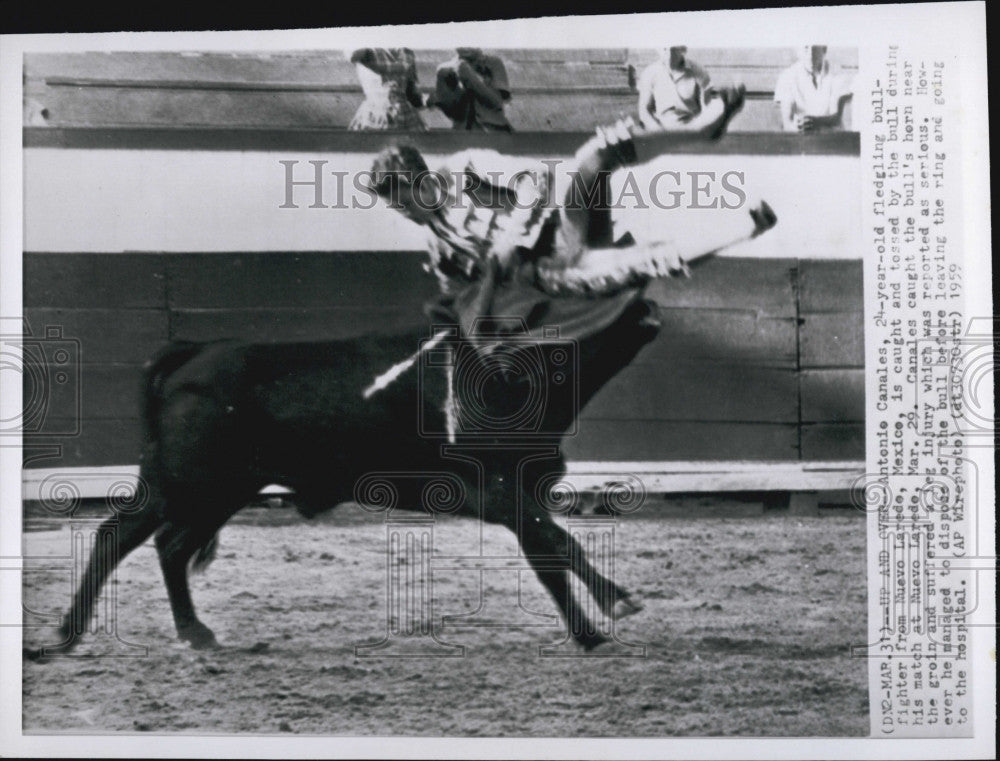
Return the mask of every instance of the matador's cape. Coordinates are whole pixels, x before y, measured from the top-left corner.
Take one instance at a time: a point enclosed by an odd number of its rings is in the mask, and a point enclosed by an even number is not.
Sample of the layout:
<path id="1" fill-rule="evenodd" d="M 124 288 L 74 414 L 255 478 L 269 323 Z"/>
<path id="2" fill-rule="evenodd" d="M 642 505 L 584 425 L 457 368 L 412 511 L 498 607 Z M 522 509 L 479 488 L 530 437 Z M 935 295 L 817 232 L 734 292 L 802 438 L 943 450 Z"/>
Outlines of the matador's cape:
<path id="1" fill-rule="evenodd" d="M 462 335 L 476 347 L 483 360 L 509 336 L 523 342 L 526 333 L 542 342 L 548 339 L 545 328 L 557 327 L 559 340 L 582 341 L 611 327 L 631 305 L 642 300 L 645 286 L 656 272 L 659 277 L 668 274 L 668 262 L 677 263 L 676 257 L 660 256 L 655 252 L 622 251 L 620 258 L 615 252 L 603 252 L 600 258 L 582 259 L 572 266 L 554 270 L 536 262 L 523 262 L 513 275 L 504 276 L 495 258 L 490 258 L 479 278 L 454 294 L 445 296 L 428 304 L 428 313 L 435 323 L 459 326 Z M 376 378 L 362 391 L 365 400 L 387 387 L 415 364 L 421 354 L 437 345 L 449 331 L 443 329 L 408 358 L 398 363 Z M 454 442 L 458 426 L 458 407 L 448 364 L 448 396 L 445 405 L 449 441 Z M 487 331 L 481 329 L 484 322 L 490 325 Z M 604 253 L 614 258 L 605 260 Z"/>
<path id="2" fill-rule="evenodd" d="M 465 337 L 475 338 L 473 325 L 487 317 L 494 326 L 495 334 L 504 334 L 504 323 L 509 321 L 509 333 L 522 333 L 524 326 L 539 339 L 542 327 L 558 326 L 560 339 L 581 340 L 607 329 L 634 302 L 642 299 L 646 284 L 653 278 L 688 272 L 671 250 L 664 247 L 635 248 L 607 249 L 583 257 L 568 268 L 551 266 L 545 258 L 521 264 L 513 274 L 504 274 L 494 258 L 485 268 L 480 278 L 453 295 L 441 297 L 428 305 L 429 315 L 435 322 L 457 324 Z"/>

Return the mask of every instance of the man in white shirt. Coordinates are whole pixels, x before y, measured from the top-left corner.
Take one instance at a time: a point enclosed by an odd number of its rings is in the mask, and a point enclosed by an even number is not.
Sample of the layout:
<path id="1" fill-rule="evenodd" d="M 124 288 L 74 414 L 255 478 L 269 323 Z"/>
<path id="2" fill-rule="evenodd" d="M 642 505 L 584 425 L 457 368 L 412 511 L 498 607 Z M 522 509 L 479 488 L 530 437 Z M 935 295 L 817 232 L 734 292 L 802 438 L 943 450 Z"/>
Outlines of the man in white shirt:
<path id="1" fill-rule="evenodd" d="M 688 59 L 686 46 L 674 46 L 662 49 L 660 59 L 646 68 L 641 74 L 638 85 L 639 96 L 638 111 L 643 126 L 651 130 L 687 131 L 699 129 L 706 120 L 713 118 L 717 109 L 711 103 L 713 92 L 710 87 L 710 77 L 699 65 Z"/>
<path id="2" fill-rule="evenodd" d="M 844 106 L 851 95 L 843 78 L 830 71 L 830 64 L 826 59 L 827 47 L 823 45 L 808 45 L 800 48 L 798 61 L 780 74 L 773 97 L 779 105 L 783 129 L 792 132 L 808 132 L 841 128 Z"/>

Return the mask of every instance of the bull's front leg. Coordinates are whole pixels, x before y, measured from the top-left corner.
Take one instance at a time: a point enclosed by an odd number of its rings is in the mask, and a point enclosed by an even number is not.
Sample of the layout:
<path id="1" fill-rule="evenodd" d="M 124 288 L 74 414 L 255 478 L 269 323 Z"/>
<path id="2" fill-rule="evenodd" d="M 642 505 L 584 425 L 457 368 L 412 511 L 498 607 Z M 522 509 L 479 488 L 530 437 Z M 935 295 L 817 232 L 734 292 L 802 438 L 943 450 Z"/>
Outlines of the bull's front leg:
<path id="1" fill-rule="evenodd" d="M 582 548 L 573 547 L 574 542 L 565 531 L 554 522 L 551 516 L 535 499 L 528 483 L 519 483 L 519 477 L 526 478 L 526 472 L 516 467 L 507 472 L 494 471 L 489 482 L 487 502 L 499 507 L 503 514 L 503 523 L 515 533 L 522 551 L 543 585 L 552 596 L 568 626 L 571 635 L 585 649 L 590 650 L 607 641 L 589 619 L 579 601 L 571 594 L 569 573 L 582 557 Z M 527 475 L 527 482 L 534 481 Z"/>
<path id="2" fill-rule="evenodd" d="M 541 582 L 552 596 L 566 621 L 571 635 L 585 650 L 590 650 L 607 641 L 584 611 L 580 603 L 571 593 L 569 572 L 572 568 L 574 551 L 565 540 L 567 536 L 550 518 L 534 515 L 529 517 L 519 536 L 521 548 Z"/>
<path id="3" fill-rule="evenodd" d="M 540 566 L 552 568 L 560 575 L 558 591 L 553 589 L 539 571 L 540 578 L 553 595 L 570 625 L 570 634 L 588 650 L 606 641 L 583 613 L 580 604 L 569 591 L 567 570 L 581 579 L 604 615 L 616 620 L 639 612 L 644 608 L 626 589 L 604 575 L 587 559 L 585 551 L 576 538 L 559 526 L 542 506 L 526 499 L 520 539 L 522 547 L 530 560 L 533 552 L 540 560 Z"/>
<path id="4" fill-rule="evenodd" d="M 554 521 L 551 514 L 538 501 L 535 492 L 540 476 L 560 472 L 561 463 L 539 455 L 529 463 L 521 459 L 498 457 L 487 466 L 482 518 L 508 527 L 517 537 L 521 550 L 543 585 L 551 595 L 567 623 L 571 637 L 588 651 L 607 641 L 587 615 L 584 608 L 571 592 L 569 572 L 578 575 L 604 614 L 614 618 L 619 618 L 642 609 L 630 597 L 628 592 L 603 575 L 589 563 L 583 549 L 575 539 Z"/>

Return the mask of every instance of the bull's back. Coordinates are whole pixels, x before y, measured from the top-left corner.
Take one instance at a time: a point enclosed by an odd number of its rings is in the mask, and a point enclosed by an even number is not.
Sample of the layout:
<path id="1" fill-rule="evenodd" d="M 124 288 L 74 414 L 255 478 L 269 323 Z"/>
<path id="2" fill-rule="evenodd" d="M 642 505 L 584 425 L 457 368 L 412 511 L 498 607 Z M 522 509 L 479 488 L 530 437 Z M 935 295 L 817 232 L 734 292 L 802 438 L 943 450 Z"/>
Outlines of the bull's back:
<path id="1" fill-rule="evenodd" d="M 442 414 L 433 399 L 444 396 L 443 378 L 420 378 L 419 361 L 382 390 L 365 399 L 364 392 L 374 379 L 418 351 L 420 336 L 404 337 L 376 336 L 336 342 L 293 344 L 255 345 L 246 348 L 246 375 L 248 403 L 258 418 L 257 425 L 269 458 L 280 460 L 285 467 L 307 472 L 318 468 L 352 470 L 419 456 L 422 441 L 418 433 L 418 423 L 426 408 L 433 414 Z"/>

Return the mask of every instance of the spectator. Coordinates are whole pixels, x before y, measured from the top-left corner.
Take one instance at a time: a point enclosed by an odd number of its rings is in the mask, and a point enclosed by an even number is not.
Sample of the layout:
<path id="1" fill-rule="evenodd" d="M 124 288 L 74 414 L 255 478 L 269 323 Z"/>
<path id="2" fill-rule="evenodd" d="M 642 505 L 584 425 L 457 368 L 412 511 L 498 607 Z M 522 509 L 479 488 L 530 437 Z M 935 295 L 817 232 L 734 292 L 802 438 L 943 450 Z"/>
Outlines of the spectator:
<path id="1" fill-rule="evenodd" d="M 417 109 L 425 104 L 417 88 L 417 76 L 413 51 L 405 48 L 395 49 L 366 48 L 354 51 L 350 59 L 355 65 L 365 98 L 349 125 L 349 130 L 400 130 L 423 131 L 427 129 Z"/>
<path id="2" fill-rule="evenodd" d="M 699 127 L 704 108 L 712 94 L 709 87 L 710 77 L 699 65 L 688 59 L 686 45 L 661 49 L 660 59 L 646 68 L 641 74 L 638 85 L 639 95 L 638 109 L 641 123 L 648 129 L 661 130 L 687 130 Z"/>
<path id="3" fill-rule="evenodd" d="M 428 106 L 435 105 L 453 121 L 454 128 L 460 130 L 513 132 L 504 112 L 504 105 L 511 97 L 505 65 L 499 57 L 487 54 L 476 48 L 456 48 L 456 58 L 444 63 L 438 68 L 435 93 L 428 98 Z"/>
<path id="4" fill-rule="evenodd" d="M 821 130 L 842 128 L 842 120 L 845 104 L 851 96 L 844 78 L 831 72 L 825 45 L 808 45 L 799 48 L 799 60 L 780 75 L 775 88 L 774 99 L 779 104 L 783 129 L 792 132 L 811 132 Z"/>

